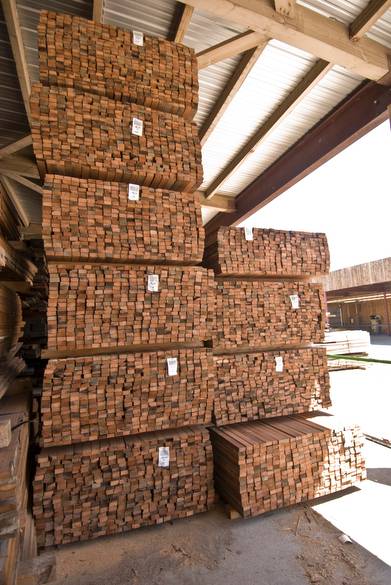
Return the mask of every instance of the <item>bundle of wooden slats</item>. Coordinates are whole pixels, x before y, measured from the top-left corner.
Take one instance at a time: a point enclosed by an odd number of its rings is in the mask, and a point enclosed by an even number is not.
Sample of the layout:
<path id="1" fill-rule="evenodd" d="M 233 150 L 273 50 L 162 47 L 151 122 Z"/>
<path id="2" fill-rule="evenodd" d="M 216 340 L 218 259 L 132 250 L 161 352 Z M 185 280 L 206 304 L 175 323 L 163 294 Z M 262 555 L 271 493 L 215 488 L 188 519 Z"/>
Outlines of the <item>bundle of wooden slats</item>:
<path id="1" fill-rule="evenodd" d="M 32 89 L 30 102 L 31 108 L 33 145 L 38 166 L 42 176 L 47 172 L 79 177 L 140 184 L 146 186 L 193 192 L 202 182 L 201 148 L 196 125 L 178 116 L 162 112 L 133 103 L 127 104 L 92 94 L 81 94 L 70 88 L 46 87 L 36 83 Z"/>
<path id="2" fill-rule="evenodd" d="M 35 265 L 28 259 L 23 256 L 20 252 L 16 250 L 0 235 L 0 280 L 3 282 L 19 282 L 26 286 L 26 290 L 32 285 L 33 279 L 37 269 Z"/>
<path id="3" fill-rule="evenodd" d="M 19 227 L 19 218 L 16 210 L 2 184 L 0 182 L 0 233 L 8 240 L 17 240 L 20 238 Z"/>
<path id="4" fill-rule="evenodd" d="M 48 349 L 56 351 L 62 350 L 123 348 L 132 345 L 180 343 L 198 343 L 210 339 L 215 317 L 214 308 L 214 280 L 211 272 L 201 267 L 155 266 L 115 264 L 89 265 L 49 264 L 50 278 L 48 308 Z"/>
<path id="5" fill-rule="evenodd" d="M 66 258 L 78 260 L 102 259 L 106 260 L 172 262 L 185 264 L 196 263 L 202 260 L 204 238 L 199 197 L 195 194 L 185 193 L 136 186 L 137 201 L 130 198 L 128 185 L 119 183 L 107 182 L 51 175 L 46 175 L 43 199 L 43 236 L 46 252 L 49 258 Z"/>
<path id="6" fill-rule="evenodd" d="M 313 233 L 264 229 L 250 229 L 248 233 L 244 228 L 227 227 L 220 227 L 208 240 L 203 263 L 214 270 L 216 274 L 247 275 L 279 278 L 296 277 L 294 278 L 312 277 L 327 274 L 329 270 L 330 260 L 326 235 L 322 233 Z"/>
<path id="7" fill-rule="evenodd" d="M 213 340 L 213 346 L 221 350 L 241 347 L 280 347 L 284 345 L 307 344 L 311 342 L 322 342 L 325 324 L 325 299 L 321 285 L 295 281 L 271 281 L 256 279 L 234 279 L 218 278 L 216 294 L 216 328 Z"/>
<path id="8" fill-rule="evenodd" d="M 67 447 L 43 449 L 37 458 L 38 467 L 34 482 L 34 510 L 39 546 L 67 543 L 125 531 L 147 525 L 158 524 L 207 510 L 214 499 L 212 450 L 208 431 L 201 427 L 191 427 L 178 430 L 152 433 L 123 438 L 84 443 Z"/>
<path id="9" fill-rule="evenodd" d="M 38 42 L 40 66 L 40 81 L 46 85 L 56 85 L 74 88 L 85 92 L 105 95 L 113 99 L 136 103 L 166 112 L 177 114 L 190 121 L 194 116 L 198 105 L 198 73 L 197 62 L 194 50 L 184 45 L 98 23 L 78 17 L 42 11 L 38 28 Z"/>
<path id="10" fill-rule="evenodd" d="M 214 356 L 218 384 L 215 391 L 214 406 L 214 418 L 217 425 L 223 425 L 257 420 L 265 418 L 309 412 L 331 406 L 329 391 L 330 386 L 326 351 L 321 349 L 299 349 L 258 352 Z"/>
<path id="11" fill-rule="evenodd" d="M 41 402 L 42 437 L 41 441 L 44 446 L 60 445 L 93 440 L 210 423 L 211 419 L 215 376 L 211 351 L 206 349 L 181 349 L 177 350 L 97 356 L 83 358 L 50 360 L 45 372 Z"/>
<path id="12" fill-rule="evenodd" d="M 4 355 L 15 347 L 18 341 L 23 335 L 22 304 L 19 295 L 5 286 L 0 285 L 0 355 Z"/>
<path id="13" fill-rule="evenodd" d="M 328 424 L 335 425 L 335 421 L 328 422 L 329 417 L 313 418 L 309 417 L 291 416 L 212 429 L 211 436 L 213 445 L 216 487 L 225 500 L 245 517 L 258 515 L 276 509 L 327 495 L 354 485 L 366 477 L 365 466 L 362 452 L 363 437 L 358 427 L 352 426 L 330 429 Z"/>

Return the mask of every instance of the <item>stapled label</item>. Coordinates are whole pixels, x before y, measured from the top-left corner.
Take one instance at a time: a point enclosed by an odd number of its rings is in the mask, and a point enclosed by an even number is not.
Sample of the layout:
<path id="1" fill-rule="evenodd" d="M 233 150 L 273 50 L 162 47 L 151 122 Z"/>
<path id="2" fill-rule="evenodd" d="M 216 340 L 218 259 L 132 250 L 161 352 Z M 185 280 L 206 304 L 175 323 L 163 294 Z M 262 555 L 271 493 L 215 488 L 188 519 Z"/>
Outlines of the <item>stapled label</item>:
<path id="1" fill-rule="evenodd" d="M 275 371 L 278 372 L 282 372 L 284 368 L 283 367 L 283 360 L 282 356 L 275 356 Z"/>
<path id="2" fill-rule="evenodd" d="M 249 226 L 245 226 L 244 228 L 245 236 L 246 241 L 253 241 L 253 228 Z"/>
<path id="3" fill-rule="evenodd" d="M 351 430 L 347 429 L 346 429 L 342 431 L 343 437 L 344 445 L 347 449 L 348 448 L 353 446 L 353 434 Z"/>
<path id="4" fill-rule="evenodd" d="M 299 309 L 300 307 L 300 298 L 298 294 L 292 294 L 294 295 L 290 295 L 290 298 L 292 309 Z"/>
<path id="5" fill-rule="evenodd" d="M 144 42 L 144 37 L 142 32 L 138 31 L 133 31 L 133 42 L 134 44 L 139 46 L 143 46 Z"/>
<path id="6" fill-rule="evenodd" d="M 149 274 L 148 276 L 147 289 L 150 292 L 158 292 L 159 290 L 159 275 L 153 274 Z"/>
<path id="7" fill-rule="evenodd" d="M 167 468 L 169 467 L 170 459 L 169 447 L 159 447 L 158 460 L 158 466 L 160 467 Z"/>
<path id="8" fill-rule="evenodd" d="M 134 201 L 138 201 L 140 198 L 140 185 L 134 184 L 128 184 L 128 199 Z"/>
<path id="9" fill-rule="evenodd" d="M 143 121 L 137 118 L 133 118 L 132 121 L 132 134 L 139 136 L 142 136 L 143 134 Z"/>
<path id="10" fill-rule="evenodd" d="M 175 358 L 167 358 L 167 366 L 168 374 L 169 376 L 173 376 L 177 375 L 178 371 L 178 360 L 175 356 Z"/>

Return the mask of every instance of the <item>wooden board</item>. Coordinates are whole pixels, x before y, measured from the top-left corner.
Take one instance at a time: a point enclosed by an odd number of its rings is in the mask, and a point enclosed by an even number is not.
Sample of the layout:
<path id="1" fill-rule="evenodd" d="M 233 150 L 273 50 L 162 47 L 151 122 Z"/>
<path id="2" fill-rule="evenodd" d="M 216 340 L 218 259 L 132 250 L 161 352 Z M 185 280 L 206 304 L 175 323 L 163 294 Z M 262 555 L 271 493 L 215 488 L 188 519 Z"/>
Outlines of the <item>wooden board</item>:
<path id="1" fill-rule="evenodd" d="M 212 450 L 208 431 L 202 427 L 192 427 L 185 429 L 158 432 L 118 439 L 91 442 L 67 447 L 44 449 L 37 457 L 37 468 L 33 486 L 34 513 L 37 531 L 38 545 L 42 547 L 89 539 L 122 532 L 153 524 L 159 524 L 205 511 L 214 502 Z M 168 467 L 159 467 L 159 448 L 168 447 L 169 455 Z"/>
<path id="2" fill-rule="evenodd" d="M 54 175 L 46 175 L 43 198 L 43 238 L 47 257 L 51 259 L 99 260 L 132 261 L 195 264 L 202 261 L 204 238 L 204 229 L 202 225 L 201 208 L 198 194 L 183 193 L 139 186 L 139 200 L 130 200 L 128 185 L 119 183 L 90 180 Z"/>
<path id="3" fill-rule="evenodd" d="M 223 425 L 307 412 L 331 406 L 329 391 L 330 387 L 326 350 L 308 348 L 214 356 L 218 383 L 215 390 L 214 407 L 214 420 L 217 425 Z"/>
<path id="4" fill-rule="evenodd" d="M 133 344 L 160 344 L 198 342 L 211 338 L 214 322 L 215 283 L 211 272 L 201 267 L 153 266 L 113 264 L 91 265 L 60 264 L 49 264 L 48 336 L 48 349 L 54 351 L 102 348 L 119 348 Z M 150 275 L 159 277 L 158 289 L 155 293 L 147 290 Z"/>
<path id="5" fill-rule="evenodd" d="M 40 81 L 46 85 L 72 87 L 83 92 L 94 93 L 127 102 L 131 102 L 183 116 L 187 120 L 191 120 L 197 111 L 198 101 L 198 73 L 197 60 L 193 49 L 187 46 L 143 34 L 143 45 L 134 43 L 133 32 L 82 18 L 53 12 L 41 11 L 40 20 L 38 27 L 38 42 L 40 69 Z"/>
<path id="6" fill-rule="evenodd" d="M 257 348 L 268 346 L 278 346 L 314 343 L 323 341 L 325 322 L 325 300 L 322 286 L 298 281 L 286 282 L 269 281 L 256 279 L 232 279 L 218 278 L 216 293 L 216 329 L 213 339 L 213 348 L 220 349 L 240 348 L 242 346 Z M 299 308 L 295 309 L 290 296 L 298 296 Z"/>
<path id="7" fill-rule="evenodd" d="M 211 423 L 213 399 L 216 379 L 211 349 L 180 349 L 163 352 L 150 352 L 129 354 L 94 356 L 83 358 L 50 360 L 45 371 L 41 402 L 41 418 L 42 424 L 41 443 L 46 447 L 154 431 Z M 167 359 L 177 359 L 177 373 L 169 372 Z"/>
<path id="8" fill-rule="evenodd" d="M 138 104 L 127 104 L 92 94 L 81 94 L 70 88 L 48 87 L 36 84 L 32 88 L 31 103 L 33 147 L 42 178 L 47 173 L 122 182 L 189 192 L 195 191 L 201 184 L 203 177 L 201 159 L 201 149 L 196 125 L 176 115 L 160 112 Z M 134 134 L 134 126 L 137 120 L 142 122 L 141 135 Z"/>
<path id="9" fill-rule="evenodd" d="M 326 235 L 322 233 L 314 233 L 253 228 L 247 236 L 253 239 L 246 239 L 245 228 L 227 227 L 221 227 L 208 238 L 204 258 L 204 265 L 213 269 L 218 274 L 254 275 L 278 278 L 302 278 L 319 276 L 329 273 L 330 259 Z"/>
<path id="10" fill-rule="evenodd" d="M 316 418 L 299 415 L 238 424 L 212 429 L 211 436 L 213 446 L 216 488 L 221 497 L 237 510 L 245 517 L 254 516 L 273 510 L 320 497 L 351 487 L 366 478 L 365 465 L 362 452 L 363 438 L 360 429 L 356 426 L 339 427 L 331 429 L 317 423 Z"/>

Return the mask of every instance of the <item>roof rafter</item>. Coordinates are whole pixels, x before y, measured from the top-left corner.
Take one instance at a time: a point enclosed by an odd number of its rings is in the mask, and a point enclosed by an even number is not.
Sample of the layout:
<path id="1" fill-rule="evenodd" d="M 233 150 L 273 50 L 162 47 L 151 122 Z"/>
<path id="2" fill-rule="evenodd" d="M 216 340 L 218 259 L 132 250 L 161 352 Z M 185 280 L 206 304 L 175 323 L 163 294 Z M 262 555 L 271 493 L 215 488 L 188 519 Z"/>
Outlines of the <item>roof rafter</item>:
<path id="1" fill-rule="evenodd" d="M 11 179 L 30 189 L 31 190 L 36 192 L 42 195 L 43 193 L 43 188 L 25 177 L 15 172 L 9 171 L 2 171 L 1 174 L 4 177 L 10 178 Z"/>
<path id="2" fill-rule="evenodd" d="M 18 195 L 12 182 L 7 176 L 0 175 L 0 181 L 18 214 L 21 221 L 24 226 L 29 226 L 29 218 L 25 210 L 21 204 Z"/>
<path id="3" fill-rule="evenodd" d="M 267 45 L 268 39 L 265 38 L 263 42 L 257 47 L 245 52 L 235 70 L 233 74 L 220 94 L 217 100 L 202 126 L 199 132 L 200 141 L 202 146 L 204 144 L 216 126 L 231 102 L 242 85 Z"/>
<path id="4" fill-rule="evenodd" d="M 93 0 L 93 20 L 98 23 L 102 23 L 103 21 L 104 0 Z"/>
<path id="5" fill-rule="evenodd" d="M 250 153 L 263 142 L 304 98 L 311 90 L 325 75 L 331 68 L 331 64 L 320 59 L 281 103 L 277 107 L 269 117 L 256 131 L 240 150 L 212 182 L 205 192 L 207 198 L 211 197 L 244 161 Z"/>
<path id="6" fill-rule="evenodd" d="M 0 148 L 0 158 L 10 155 L 23 149 L 32 144 L 32 136 L 33 135 L 29 134 L 22 138 L 21 138 L 14 142 L 4 147 Z"/>
<path id="7" fill-rule="evenodd" d="M 247 31 L 202 51 L 197 54 L 198 68 L 201 69 L 217 63 L 223 60 L 234 56 L 262 44 L 266 38 L 264 34 L 252 31 Z"/>
<path id="8" fill-rule="evenodd" d="M 2 0 L 2 5 L 8 33 L 15 62 L 19 83 L 28 120 L 31 121 L 30 108 L 30 104 L 29 102 L 31 90 L 31 84 L 24 47 L 17 9 L 16 0 Z"/>
<path id="9" fill-rule="evenodd" d="M 366 7 L 356 18 L 350 26 L 350 37 L 354 40 L 360 39 L 383 15 L 391 6 L 391 0 L 371 0 Z"/>
<path id="10" fill-rule="evenodd" d="M 185 0 L 189 5 L 209 13 L 216 17 L 225 19 L 291 45 L 308 52 L 319 58 L 339 65 L 355 73 L 377 81 L 387 74 L 389 69 L 388 56 L 389 50 L 382 45 L 364 37 L 355 43 L 349 37 L 349 27 L 338 21 L 326 17 L 300 5 L 296 5 L 294 18 L 287 18 L 276 12 L 270 0 L 204 0 Z"/>
<path id="11" fill-rule="evenodd" d="M 236 210 L 235 198 L 220 194 L 216 193 L 212 198 L 206 199 L 203 192 L 199 192 L 201 206 L 215 209 L 223 213 L 230 213 Z"/>
<path id="12" fill-rule="evenodd" d="M 175 16 L 174 31 L 171 38 L 174 42 L 178 43 L 182 43 L 187 31 L 195 8 L 181 2 L 177 2 L 177 8 Z"/>

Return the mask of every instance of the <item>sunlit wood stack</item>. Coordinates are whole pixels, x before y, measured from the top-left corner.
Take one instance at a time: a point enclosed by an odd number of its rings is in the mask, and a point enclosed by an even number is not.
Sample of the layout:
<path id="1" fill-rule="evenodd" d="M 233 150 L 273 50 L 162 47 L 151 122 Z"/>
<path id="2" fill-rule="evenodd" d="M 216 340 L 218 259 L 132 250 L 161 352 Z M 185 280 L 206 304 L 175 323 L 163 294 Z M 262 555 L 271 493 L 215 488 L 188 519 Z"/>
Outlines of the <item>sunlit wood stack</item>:
<path id="1" fill-rule="evenodd" d="M 67 543 L 125 531 L 143 526 L 161 523 L 206 511 L 214 499 L 212 450 L 208 431 L 201 427 L 191 427 L 178 430 L 153 433 L 42 450 L 37 459 L 38 467 L 34 482 L 34 509 L 39 547 Z"/>
<path id="2" fill-rule="evenodd" d="M 196 57 L 193 49 L 185 45 L 145 35 L 141 36 L 131 31 L 64 14 L 42 11 L 38 28 L 38 43 L 40 62 L 40 81 L 46 85 L 56 85 L 70 87 L 86 92 L 104 95 L 117 100 L 136 103 L 182 116 L 185 120 L 191 120 L 195 115 L 198 104 L 198 70 Z"/>
<path id="3" fill-rule="evenodd" d="M 329 253 L 326 235 L 322 233 L 313 233 L 253 228 L 251 235 L 246 236 L 244 228 L 226 227 L 221 227 L 208 240 L 204 260 L 205 265 L 214 269 L 217 274 L 227 274 L 262 276 L 281 278 L 293 277 L 298 278 L 320 276 L 328 273 L 330 262 Z"/>
<path id="4" fill-rule="evenodd" d="M 211 272 L 199 267 L 125 265 L 125 264 L 78 265 L 64 264 L 49 264 L 48 339 L 48 349 L 54 351 L 84 349 L 118 348 L 141 344 L 198 343 L 210 339 L 214 323 L 214 280 Z M 148 289 L 151 276 L 158 277 L 158 290 L 152 292 Z"/>
<path id="5" fill-rule="evenodd" d="M 107 259 L 105 260 L 172 262 L 187 264 L 201 262 L 203 253 L 204 231 L 202 224 L 200 200 L 197 194 L 139 187 L 138 200 L 130 200 L 128 184 L 90 180 L 52 175 L 46 175 L 43 198 L 43 236 L 46 252 L 49 258 L 90 259 Z"/>
<path id="6" fill-rule="evenodd" d="M 45 446 L 60 445 L 166 429 L 170 429 L 192 425 L 209 424 L 211 420 L 215 376 L 211 351 L 206 349 L 180 349 L 163 352 L 151 352 L 96 356 L 82 358 L 50 360 L 45 372 L 41 404 L 42 436 L 41 442 Z M 177 359 L 177 374 L 172 374 L 168 368 L 167 359 Z"/>
<path id="7" fill-rule="evenodd" d="M 211 436 L 213 444 L 216 488 L 228 503 L 245 517 L 253 516 L 336 492 L 355 485 L 366 477 L 365 466 L 362 451 L 363 438 L 358 426 L 348 426 L 331 430 L 330 426 L 337 425 L 331 417 L 310 417 L 290 416 L 212 429 Z"/>
<path id="8" fill-rule="evenodd" d="M 257 420 L 265 418 L 308 412 L 331 406 L 329 391 L 330 386 L 326 350 L 306 348 L 302 349 L 257 352 L 214 356 L 218 384 L 215 391 L 214 408 L 214 417 L 217 425 L 223 425 Z"/>
<path id="9" fill-rule="evenodd" d="M 245 347 L 260 348 L 299 344 L 307 344 L 311 342 L 322 342 L 325 324 L 325 304 L 324 293 L 321 285 L 295 281 L 271 281 L 256 279 L 235 279 L 217 278 L 216 303 L 216 330 L 213 341 L 213 347 L 223 350 Z"/>
<path id="10" fill-rule="evenodd" d="M 180 117 L 136 104 L 127 104 L 94 94 L 79 93 L 69 88 L 47 87 L 35 83 L 32 89 L 30 102 L 31 106 L 33 148 L 42 177 L 47 172 L 79 177 L 140 184 L 147 186 L 192 192 L 196 190 L 202 181 L 201 150 L 197 127 L 194 123 L 185 121 Z"/>

